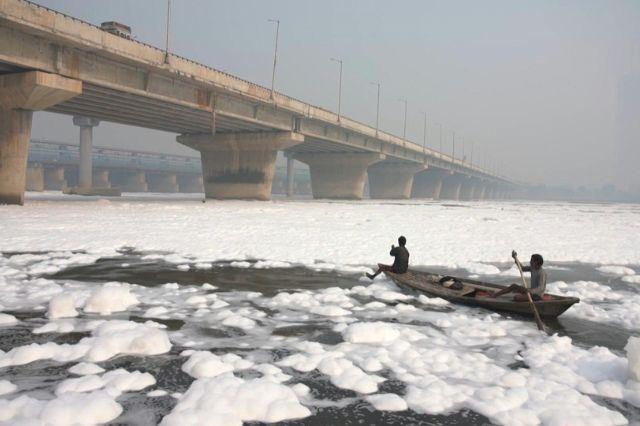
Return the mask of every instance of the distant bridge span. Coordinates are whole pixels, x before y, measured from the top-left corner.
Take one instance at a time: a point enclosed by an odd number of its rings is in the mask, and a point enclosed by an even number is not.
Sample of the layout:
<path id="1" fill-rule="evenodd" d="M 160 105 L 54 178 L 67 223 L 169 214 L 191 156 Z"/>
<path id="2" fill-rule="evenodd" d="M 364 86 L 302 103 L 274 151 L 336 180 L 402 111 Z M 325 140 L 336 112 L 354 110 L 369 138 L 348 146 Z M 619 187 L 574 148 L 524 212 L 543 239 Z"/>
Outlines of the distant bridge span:
<path id="1" fill-rule="evenodd" d="M 371 196 L 379 198 L 406 198 L 410 196 L 433 198 L 479 198 L 504 196 L 516 184 L 507 178 L 344 117 L 208 67 L 137 41 L 117 36 L 85 22 L 24 0 L 0 0 L 0 128 L 0 202 L 22 203 L 32 110 L 43 110 L 72 115 L 81 130 L 80 186 L 91 186 L 91 129 L 102 120 L 177 133 L 179 142 L 200 151 L 206 197 L 214 198 L 240 198 L 269 199 L 276 153 L 283 149 L 287 156 L 308 164 L 310 168 L 312 192 L 316 198 L 362 198 L 365 179 L 368 175 Z"/>

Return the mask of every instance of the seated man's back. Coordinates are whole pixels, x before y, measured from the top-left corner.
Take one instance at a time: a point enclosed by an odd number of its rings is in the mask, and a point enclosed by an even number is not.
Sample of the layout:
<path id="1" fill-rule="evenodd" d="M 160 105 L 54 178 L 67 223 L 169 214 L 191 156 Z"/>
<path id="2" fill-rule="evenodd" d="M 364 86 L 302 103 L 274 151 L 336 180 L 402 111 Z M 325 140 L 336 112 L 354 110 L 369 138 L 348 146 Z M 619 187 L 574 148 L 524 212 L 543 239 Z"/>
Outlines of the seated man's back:
<path id="1" fill-rule="evenodd" d="M 396 247 L 393 247 L 390 253 L 390 255 L 395 257 L 392 267 L 392 271 L 395 273 L 406 273 L 408 269 L 409 257 L 409 253 L 405 246 L 400 246 Z"/>

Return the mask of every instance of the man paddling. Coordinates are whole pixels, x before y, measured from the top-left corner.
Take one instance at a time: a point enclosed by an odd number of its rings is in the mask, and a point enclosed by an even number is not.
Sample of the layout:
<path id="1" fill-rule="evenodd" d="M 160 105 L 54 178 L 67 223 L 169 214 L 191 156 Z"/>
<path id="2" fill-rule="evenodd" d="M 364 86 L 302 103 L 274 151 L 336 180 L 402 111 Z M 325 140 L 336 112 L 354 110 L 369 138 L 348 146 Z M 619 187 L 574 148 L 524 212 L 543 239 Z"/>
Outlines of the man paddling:
<path id="1" fill-rule="evenodd" d="M 405 246 L 406 244 L 406 239 L 403 235 L 398 238 L 399 247 L 392 245 L 391 248 L 390 255 L 395 258 L 393 265 L 380 265 L 378 270 L 373 274 L 366 273 L 367 277 L 372 280 L 383 271 L 388 271 L 400 274 L 406 273 L 408 269 L 409 253 Z"/>
<path id="2" fill-rule="evenodd" d="M 512 256 L 524 273 L 525 272 L 531 272 L 530 287 L 528 288 L 515 284 L 513 284 L 491 295 L 491 297 L 497 297 L 509 293 L 517 293 L 514 297 L 514 301 L 527 301 L 526 292 L 530 293 L 534 301 L 541 300 L 546 290 L 547 276 L 546 272 L 543 268 L 543 257 L 539 254 L 532 254 L 530 261 L 530 266 L 522 266 L 517 257 L 517 253 L 513 250 Z"/>

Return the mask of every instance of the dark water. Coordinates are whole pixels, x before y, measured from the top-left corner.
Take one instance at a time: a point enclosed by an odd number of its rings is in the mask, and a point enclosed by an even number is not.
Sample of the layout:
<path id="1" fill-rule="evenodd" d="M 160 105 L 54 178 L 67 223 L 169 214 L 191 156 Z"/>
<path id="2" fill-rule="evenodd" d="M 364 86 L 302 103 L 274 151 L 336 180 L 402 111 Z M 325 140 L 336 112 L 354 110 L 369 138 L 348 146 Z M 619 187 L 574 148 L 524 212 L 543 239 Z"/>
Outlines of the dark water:
<path id="1" fill-rule="evenodd" d="M 261 269 L 232 267 L 229 262 L 214 263 L 211 269 L 191 269 L 183 271 L 161 260 L 145 260 L 142 253 L 127 249 L 118 256 L 103 258 L 92 264 L 67 268 L 46 278 L 63 281 L 71 280 L 99 284 L 110 281 L 124 282 L 151 287 L 173 282 L 183 285 L 199 285 L 209 283 L 219 287 L 219 291 L 258 291 L 270 297 L 281 290 L 314 289 L 337 286 L 344 288 L 362 284 L 359 280 L 361 274 L 315 271 L 301 267 Z M 329 407 L 311 408 L 313 415 L 302 420 L 282 422 L 287 425 L 473 425 L 491 424 L 490 420 L 480 414 L 467 410 L 445 415 L 421 415 L 409 410 L 401 412 L 381 412 L 374 409 L 354 392 L 338 388 L 331 384 L 327 377 L 315 372 L 303 374 L 286 370 L 294 377 L 288 384 L 303 383 L 310 387 L 312 396 L 318 400 L 344 402 Z M 155 389 L 164 389 L 174 392 L 185 392 L 194 380 L 180 369 L 185 359 L 178 356 L 185 348 L 174 344 L 170 353 L 157 356 L 120 356 L 100 364 L 107 370 L 119 368 L 149 372 L 156 378 L 157 384 L 138 393 L 124 393 L 117 401 L 124 406 L 124 412 L 113 424 L 154 425 L 176 405 L 176 400 L 170 396 L 151 398 L 144 394 Z M 547 326 L 559 334 L 571 337 L 575 344 L 585 347 L 602 345 L 620 354 L 631 332 L 615 324 L 597 323 L 569 317 L 561 317 L 554 321 L 546 321 Z M 62 364 L 50 361 L 42 361 L 20 366 L 1 369 L 2 377 L 18 385 L 22 392 L 27 391 L 35 397 L 48 397 L 58 383 L 69 376 L 67 369 L 76 363 Z M 44 312 L 11 312 L 23 322 L 14 327 L 0 328 L 0 349 L 6 351 L 14 347 L 35 342 L 75 343 L 89 333 L 46 334 L 34 335 L 31 330 L 45 322 Z M 618 279 L 607 279 L 596 272 L 594 265 L 580 264 L 556 264 L 566 269 L 548 269 L 549 281 L 563 281 L 592 280 L 617 288 L 636 291 Z M 284 326 L 273 333 L 284 336 L 301 336 L 308 340 L 328 344 L 341 343 L 341 335 L 334 332 L 329 324 L 325 327 L 316 323 L 310 325 Z M 640 409 L 622 402 L 598 398 L 596 402 L 619 411 L 632 420 L 640 420 Z M 405 393 L 405 384 L 382 372 L 388 380 L 380 385 L 380 392 Z M 185 324 L 182 320 L 153 320 L 166 324 L 169 331 L 180 330 Z M 432 267 L 430 271 L 460 276 L 469 275 L 466 271 Z M 483 280 L 507 284 L 513 282 L 513 278 L 501 276 L 482 276 Z M 264 351 L 274 361 L 289 355 L 285 350 Z M 207 330 L 216 337 L 228 337 L 228 332 L 221 330 Z M 129 316 L 131 321 L 145 321 L 149 319 Z M 213 352 L 220 354 L 226 352 L 225 348 L 214 348 Z M 241 348 L 227 348 L 241 355 Z M 240 377 L 252 373 L 239 372 Z M 497 265 L 504 269 L 508 265 Z"/>

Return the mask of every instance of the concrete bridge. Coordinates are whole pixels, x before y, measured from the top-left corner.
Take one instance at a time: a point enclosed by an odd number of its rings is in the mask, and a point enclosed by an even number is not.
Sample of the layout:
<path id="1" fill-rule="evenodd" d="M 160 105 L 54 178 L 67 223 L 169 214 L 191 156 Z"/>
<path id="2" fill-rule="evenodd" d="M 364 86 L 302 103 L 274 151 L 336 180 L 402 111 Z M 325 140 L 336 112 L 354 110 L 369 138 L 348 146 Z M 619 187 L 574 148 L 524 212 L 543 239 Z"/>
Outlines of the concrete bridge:
<path id="1" fill-rule="evenodd" d="M 287 157 L 307 164 L 310 170 L 312 193 L 315 198 L 361 199 L 367 175 L 372 198 L 405 198 L 412 197 L 459 199 L 501 198 L 507 195 L 516 183 L 491 172 L 347 118 L 178 56 L 169 54 L 152 46 L 106 32 L 93 25 L 23 0 L 0 0 L 0 202 L 22 204 L 25 185 L 27 155 L 33 111 L 42 110 L 71 115 L 81 130 L 79 193 L 91 193 L 91 129 L 101 120 L 177 133 L 178 142 L 200 151 L 205 193 L 208 198 L 270 199 L 276 153 L 283 149 Z"/>
<path id="2" fill-rule="evenodd" d="M 118 195 L 120 191 L 133 192 L 203 192 L 202 177 L 199 157 L 164 154 L 103 147 L 93 147 L 92 160 L 91 186 L 93 193 L 101 193 L 105 195 Z M 74 144 L 37 139 L 31 141 L 28 156 L 26 190 L 39 191 L 46 189 L 74 192 L 80 188 L 80 147 Z"/>

